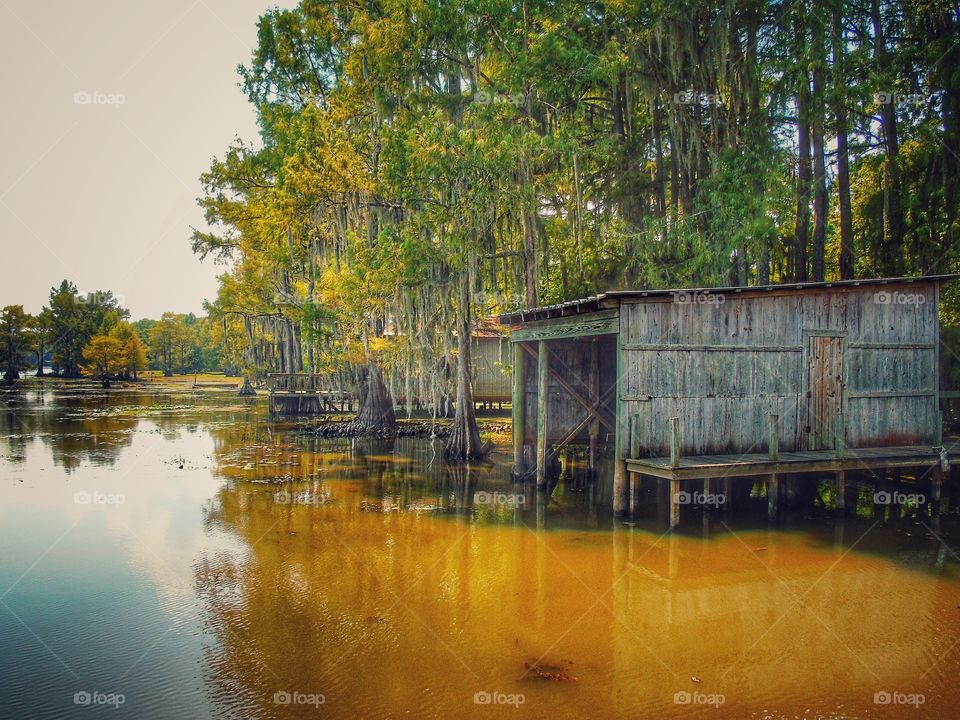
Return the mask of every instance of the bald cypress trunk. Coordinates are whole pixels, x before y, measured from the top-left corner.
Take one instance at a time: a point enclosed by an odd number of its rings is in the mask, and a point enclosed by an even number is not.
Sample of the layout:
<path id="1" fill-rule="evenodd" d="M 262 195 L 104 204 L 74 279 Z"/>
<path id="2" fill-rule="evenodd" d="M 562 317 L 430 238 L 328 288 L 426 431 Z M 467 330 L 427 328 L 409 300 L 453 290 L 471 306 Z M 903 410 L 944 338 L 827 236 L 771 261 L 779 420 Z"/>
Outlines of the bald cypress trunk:
<path id="1" fill-rule="evenodd" d="M 837 140 L 837 170 L 838 208 L 840 223 L 840 237 L 839 268 L 841 280 L 852 279 L 854 275 L 854 259 L 852 213 L 850 186 L 848 141 L 848 113 L 840 90 L 846 82 L 845 60 L 846 54 L 844 43 L 842 9 L 838 3 L 833 12 L 832 26 L 834 75 L 833 79 L 835 103 L 833 107 Z"/>
<path id="2" fill-rule="evenodd" d="M 899 171 L 899 140 L 897 126 L 896 105 L 892 84 L 891 57 L 886 46 L 886 34 L 879 0 L 871 0 L 871 18 L 874 34 L 874 50 L 873 57 L 879 76 L 891 86 L 882 89 L 881 95 L 886 99 L 880 105 L 880 122 L 885 150 L 885 160 L 883 166 L 883 234 L 877 258 L 877 268 L 884 275 L 899 275 L 902 270 L 902 251 L 904 230 Z"/>
<path id="3" fill-rule="evenodd" d="M 371 362 L 368 366 L 366 384 L 354 425 L 357 433 L 376 433 L 393 431 L 396 426 L 396 420 L 392 397 L 384 382 L 382 371 L 378 366 Z"/>
<path id="4" fill-rule="evenodd" d="M 808 247 L 810 236 L 810 200 L 811 178 L 810 137 L 809 117 L 810 113 L 810 91 L 809 76 L 805 61 L 806 53 L 806 27 L 801 19 L 796 19 L 795 24 L 798 45 L 796 50 L 799 63 L 797 82 L 797 112 L 798 162 L 796 216 L 794 258 L 794 280 L 802 282 L 808 280 Z"/>
<path id="5" fill-rule="evenodd" d="M 448 460 L 462 462 L 480 459 L 484 453 L 481 443 L 475 413 L 471 382 L 471 347 L 472 325 L 470 307 L 469 274 L 465 272 L 462 282 L 460 305 L 461 315 L 458 330 L 458 347 L 456 389 L 456 402 L 454 427 L 446 446 L 445 453 Z"/>
<path id="6" fill-rule="evenodd" d="M 813 179 L 814 192 L 812 254 L 812 281 L 821 281 L 825 280 L 825 263 L 826 231 L 828 211 L 828 197 L 826 184 L 825 149 L 824 145 L 825 123 L 825 98 L 824 67 L 826 62 L 823 32 L 815 28 L 812 34 L 813 40 L 814 69 L 812 73 L 813 93 L 811 105 L 812 121 Z M 822 15 L 823 5 L 818 1 L 814 3 L 814 13 L 818 16 Z"/>

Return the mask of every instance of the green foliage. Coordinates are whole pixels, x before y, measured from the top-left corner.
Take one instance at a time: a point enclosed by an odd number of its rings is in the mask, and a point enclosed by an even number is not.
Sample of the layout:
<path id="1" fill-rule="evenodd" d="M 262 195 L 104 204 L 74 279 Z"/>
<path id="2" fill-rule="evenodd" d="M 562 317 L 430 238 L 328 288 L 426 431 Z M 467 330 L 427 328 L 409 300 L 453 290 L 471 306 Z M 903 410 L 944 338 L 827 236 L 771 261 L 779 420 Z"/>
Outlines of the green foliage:
<path id="1" fill-rule="evenodd" d="M 29 344 L 28 328 L 30 323 L 30 318 L 24 311 L 22 305 L 11 305 L 3 308 L 0 316 L 0 359 L 4 372 L 3 376 L 7 382 L 11 382 L 19 377 L 19 370 L 25 367 L 25 357 Z"/>
<path id="2" fill-rule="evenodd" d="M 211 227 L 193 234 L 196 252 L 233 258 L 211 311 L 224 353 L 253 370 L 277 369 L 291 343 L 312 367 L 375 360 L 399 377 L 415 362 L 420 375 L 448 377 L 456 352 L 450 338 L 477 311 L 487 314 L 537 302 L 557 302 L 615 287 L 748 284 L 806 277 L 819 242 L 827 279 L 840 275 L 840 242 L 835 144 L 842 118 L 849 145 L 853 238 L 857 276 L 872 276 L 893 266 L 920 273 L 956 268 L 959 135 L 943 118 L 960 116 L 956 77 L 937 58 L 958 55 L 956 18 L 927 5 L 879 5 L 879 18 L 867 6 L 839 3 L 844 43 L 832 43 L 833 5 L 700 3 L 513 3 L 485 0 L 408 0 L 386 3 L 304 0 L 295 9 L 271 10 L 261 17 L 257 47 L 240 77 L 260 120 L 261 146 L 236 141 L 203 177 L 203 205 Z M 826 157 L 824 223 L 802 232 L 819 181 L 799 179 L 798 124 L 808 127 Z M 926 93 L 935 100 L 895 104 L 892 119 L 876 94 Z M 883 213 L 895 199 L 903 211 L 902 237 Z M 877 23 L 888 39 L 881 48 L 873 41 Z"/>

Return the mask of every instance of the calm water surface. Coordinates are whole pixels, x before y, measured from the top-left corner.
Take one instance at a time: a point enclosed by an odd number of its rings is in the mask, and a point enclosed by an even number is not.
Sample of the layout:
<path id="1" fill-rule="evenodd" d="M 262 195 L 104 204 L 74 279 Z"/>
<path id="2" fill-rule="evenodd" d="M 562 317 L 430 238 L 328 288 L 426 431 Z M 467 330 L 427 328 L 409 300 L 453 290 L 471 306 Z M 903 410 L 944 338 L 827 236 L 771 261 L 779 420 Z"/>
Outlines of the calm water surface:
<path id="1" fill-rule="evenodd" d="M 734 514 L 703 517 L 687 509 L 680 533 L 665 534 L 655 518 L 630 526 L 610 521 L 610 508 L 561 485 L 549 502 L 526 496 L 523 506 L 497 501 L 521 490 L 508 484 L 508 454 L 472 471 L 448 470 L 431 440 L 402 439 L 392 443 L 319 440 L 264 416 L 263 400 L 243 401 L 226 392 L 166 388 L 101 392 L 95 388 L 35 382 L 0 398 L 0 717 L 436 718 L 573 717 L 656 718 L 960 718 L 960 583 L 956 510 L 934 522 L 926 513 L 859 517 L 840 522 L 812 509 L 771 528 L 763 518 L 764 498 L 743 502 Z M 875 704 L 876 692 L 901 700 L 922 699 L 922 706 Z"/>

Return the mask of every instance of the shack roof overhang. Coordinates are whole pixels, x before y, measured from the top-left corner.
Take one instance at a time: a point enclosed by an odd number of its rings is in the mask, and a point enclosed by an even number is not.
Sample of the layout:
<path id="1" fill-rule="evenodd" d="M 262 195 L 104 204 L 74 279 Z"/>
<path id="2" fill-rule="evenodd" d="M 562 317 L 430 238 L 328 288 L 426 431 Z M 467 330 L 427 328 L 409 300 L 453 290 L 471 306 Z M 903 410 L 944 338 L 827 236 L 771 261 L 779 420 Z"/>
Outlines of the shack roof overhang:
<path id="1" fill-rule="evenodd" d="M 774 292 L 788 293 L 867 286 L 938 283 L 960 279 L 960 274 L 942 274 L 914 277 L 862 279 L 826 282 L 811 282 L 756 286 L 722 287 L 708 288 L 637 289 L 614 290 L 577 300 L 499 315 L 501 324 L 513 325 L 594 312 L 617 307 L 622 299 L 635 300 L 653 299 L 682 294 L 720 294 L 761 295 Z"/>

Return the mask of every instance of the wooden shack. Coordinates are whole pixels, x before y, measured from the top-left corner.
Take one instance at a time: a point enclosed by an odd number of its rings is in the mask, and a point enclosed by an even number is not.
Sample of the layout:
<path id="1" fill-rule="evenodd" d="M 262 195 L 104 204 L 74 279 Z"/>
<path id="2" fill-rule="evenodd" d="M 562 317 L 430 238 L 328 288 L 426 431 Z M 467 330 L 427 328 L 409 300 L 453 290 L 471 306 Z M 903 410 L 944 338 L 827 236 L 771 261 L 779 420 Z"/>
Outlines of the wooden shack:
<path id="1" fill-rule="evenodd" d="M 945 467 L 950 460 L 941 450 L 941 425 L 938 403 L 939 292 L 941 284 L 957 275 L 750 287 L 614 291 L 586 299 L 503 315 L 500 322 L 511 326 L 514 351 L 514 453 L 517 472 L 533 474 L 542 486 L 550 458 L 567 444 L 584 444 L 593 463 L 599 446 L 612 442 L 614 455 L 613 504 L 616 513 L 629 511 L 633 494 L 629 483 L 645 475 L 666 480 L 676 492 L 681 480 L 766 474 L 772 482 L 771 507 L 775 510 L 778 473 L 837 472 L 870 467 L 900 466 Z M 679 507 L 673 507 L 670 522 L 678 521 Z"/>

